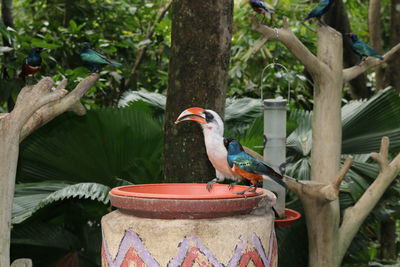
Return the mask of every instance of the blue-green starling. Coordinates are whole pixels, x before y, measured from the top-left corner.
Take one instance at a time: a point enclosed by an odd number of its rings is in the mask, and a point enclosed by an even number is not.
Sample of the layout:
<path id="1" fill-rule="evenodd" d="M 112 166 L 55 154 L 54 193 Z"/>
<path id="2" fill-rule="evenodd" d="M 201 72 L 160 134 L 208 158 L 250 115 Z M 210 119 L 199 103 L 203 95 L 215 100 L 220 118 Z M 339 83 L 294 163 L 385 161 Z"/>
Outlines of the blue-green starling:
<path id="1" fill-rule="evenodd" d="M 227 160 L 229 165 L 234 173 L 237 174 L 250 181 L 252 185 L 247 189 L 239 193 L 244 194 L 250 188 L 255 187 L 251 192 L 255 192 L 258 182 L 268 178 L 281 185 L 286 188 L 286 184 L 282 181 L 282 175 L 277 172 L 271 167 L 268 164 L 257 159 L 245 152 L 241 144 L 237 141 L 231 138 L 225 138 L 224 143 L 228 151 L 228 155 Z"/>
<path id="2" fill-rule="evenodd" d="M 306 18 L 303 20 L 305 21 L 312 18 L 316 18 L 322 23 L 321 19 L 320 21 L 322 15 L 324 15 L 329 9 L 332 5 L 333 4 L 333 0 L 321 0 L 310 12 Z"/>
<path id="3" fill-rule="evenodd" d="M 29 55 L 25 58 L 22 66 L 22 70 L 20 76 L 25 82 L 28 76 L 33 76 L 40 70 L 42 61 L 40 54 L 42 52 L 43 48 L 39 47 L 34 47 Z"/>
<path id="4" fill-rule="evenodd" d="M 121 63 L 108 59 L 103 55 L 92 49 L 91 48 L 90 43 L 87 42 L 83 43 L 83 48 L 80 54 L 81 59 L 83 62 L 85 66 L 89 68 L 91 72 L 100 72 L 102 68 L 103 67 L 107 65 L 117 66 L 121 66 Z"/>
<path id="5" fill-rule="evenodd" d="M 353 52 L 360 56 L 362 60 L 369 56 L 375 57 L 381 60 L 385 59 L 377 53 L 373 48 L 366 43 L 360 40 L 359 40 L 357 35 L 353 33 L 348 33 L 350 34 L 346 34 L 350 37 L 352 41 L 352 45 L 351 45 Z"/>

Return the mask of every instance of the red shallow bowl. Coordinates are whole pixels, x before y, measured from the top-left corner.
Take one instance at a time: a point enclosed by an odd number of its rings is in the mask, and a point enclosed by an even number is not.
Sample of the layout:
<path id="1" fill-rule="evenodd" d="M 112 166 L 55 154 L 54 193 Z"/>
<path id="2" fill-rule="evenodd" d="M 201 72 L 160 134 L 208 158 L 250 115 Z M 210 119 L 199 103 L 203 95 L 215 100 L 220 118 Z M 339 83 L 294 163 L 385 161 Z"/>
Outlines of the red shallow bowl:
<path id="1" fill-rule="evenodd" d="M 301 218 L 301 213 L 298 212 L 294 210 L 286 208 L 285 211 L 285 218 L 281 219 L 276 219 L 275 222 L 276 227 L 286 227 L 290 226 L 295 223 L 295 222 Z"/>
<path id="2" fill-rule="evenodd" d="M 135 185 L 116 187 L 110 191 L 110 200 L 112 205 L 124 213 L 140 217 L 167 219 L 189 219 L 214 218 L 247 214 L 256 209 L 265 209 L 267 204 L 273 201 L 267 193 L 267 190 L 261 188 L 257 190 L 258 195 L 251 193 L 245 197 L 232 193 L 239 192 L 248 187 L 244 186 L 234 186 L 230 191 L 227 185 L 215 184 L 210 193 L 206 188 L 206 184 L 185 184 L 157 184 Z"/>
<path id="3" fill-rule="evenodd" d="M 228 185 L 224 184 L 214 184 L 211 191 L 206 190 L 206 184 L 178 183 L 168 183 L 166 184 L 154 184 L 132 185 L 116 187 L 111 190 L 111 194 L 122 196 L 144 198 L 173 199 L 214 199 L 237 198 L 243 198 L 243 195 L 234 194 L 238 192 L 245 190 L 249 186 L 235 185 L 230 191 Z M 256 195 L 253 193 L 246 193 L 247 198 Z M 262 193 L 261 189 L 257 189 L 257 193 Z"/>

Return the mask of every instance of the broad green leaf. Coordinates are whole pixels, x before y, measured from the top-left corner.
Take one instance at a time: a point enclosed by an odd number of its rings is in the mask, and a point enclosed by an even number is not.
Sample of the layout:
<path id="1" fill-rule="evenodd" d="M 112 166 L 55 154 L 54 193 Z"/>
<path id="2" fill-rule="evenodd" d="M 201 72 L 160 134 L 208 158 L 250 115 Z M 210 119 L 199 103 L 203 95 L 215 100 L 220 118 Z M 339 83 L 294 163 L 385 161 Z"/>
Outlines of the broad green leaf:
<path id="1" fill-rule="evenodd" d="M 17 184 L 15 190 L 15 195 L 13 204 L 12 221 L 13 224 L 17 224 L 22 222 L 28 218 L 39 209 L 56 202 L 71 198 L 86 199 L 96 200 L 105 204 L 109 201 L 108 193 L 110 188 L 107 186 L 96 183 L 84 183 L 70 184 L 58 182 L 40 182 L 38 183 L 29 183 Z"/>
<path id="2" fill-rule="evenodd" d="M 60 45 L 52 43 L 49 43 L 45 41 L 38 39 L 32 39 L 31 46 L 34 47 L 40 47 L 48 49 L 56 49 L 60 47 Z"/>
<path id="3" fill-rule="evenodd" d="M 162 125 L 159 120 L 153 117 L 151 113 L 137 105 L 131 107 L 116 109 L 105 109 L 89 111 L 85 116 L 81 117 L 70 114 L 64 114 L 36 132 L 22 143 L 19 167 L 17 176 L 18 182 L 56 180 L 75 182 L 96 182 L 112 187 L 118 177 L 136 183 L 147 183 L 159 181 L 161 172 Z"/>

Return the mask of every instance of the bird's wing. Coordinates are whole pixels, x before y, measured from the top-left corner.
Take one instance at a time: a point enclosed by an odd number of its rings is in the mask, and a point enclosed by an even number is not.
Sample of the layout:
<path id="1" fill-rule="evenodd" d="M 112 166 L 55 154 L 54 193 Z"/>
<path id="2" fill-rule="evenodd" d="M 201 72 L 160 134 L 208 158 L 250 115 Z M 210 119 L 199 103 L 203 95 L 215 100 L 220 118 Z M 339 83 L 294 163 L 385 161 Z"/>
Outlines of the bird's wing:
<path id="1" fill-rule="evenodd" d="M 108 61 L 105 57 L 98 53 L 94 51 L 89 51 L 91 52 L 85 52 L 80 54 L 81 57 L 83 61 L 85 61 L 96 64 L 110 64 L 109 59 Z"/>
<path id="2" fill-rule="evenodd" d="M 234 165 L 235 165 L 239 168 L 247 172 L 266 176 L 272 179 L 279 184 L 285 187 L 286 187 L 286 185 L 282 180 L 282 175 L 281 175 L 275 171 L 272 167 L 268 166 L 265 162 L 263 162 L 244 152 L 238 154 L 232 161 Z"/>
<path id="3" fill-rule="evenodd" d="M 263 1 L 255 1 L 255 3 L 256 7 L 260 8 L 267 12 L 268 13 L 275 13 L 274 9 L 269 5 L 267 4 Z"/>
<path id="4" fill-rule="evenodd" d="M 368 56 L 374 56 L 379 54 L 370 46 L 366 43 L 362 41 L 359 40 L 359 41 L 353 44 L 353 46 L 360 54 Z"/>
<path id="5" fill-rule="evenodd" d="M 250 155 L 244 152 L 238 154 L 233 158 L 232 159 L 232 163 L 236 165 L 241 169 L 247 172 L 258 174 L 265 174 L 265 172 L 267 172 L 269 167 L 262 162 L 258 160 Z"/>
<path id="6" fill-rule="evenodd" d="M 329 1 L 323 1 L 319 2 L 311 11 L 310 14 L 316 15 L 321 12 L 329 5 Z"/>

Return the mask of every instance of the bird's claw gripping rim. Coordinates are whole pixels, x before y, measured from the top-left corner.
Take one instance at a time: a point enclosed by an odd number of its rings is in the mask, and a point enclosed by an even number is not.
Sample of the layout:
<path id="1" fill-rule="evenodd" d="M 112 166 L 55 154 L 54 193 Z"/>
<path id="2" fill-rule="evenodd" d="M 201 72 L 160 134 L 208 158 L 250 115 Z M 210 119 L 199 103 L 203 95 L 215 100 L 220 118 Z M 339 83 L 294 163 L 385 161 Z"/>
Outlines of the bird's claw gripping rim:
<path id="1" fill-rule="evenodd" d="M 230 183 L 228 186 L 228 189 L 229 191 L 233 189 L 235 185 L 234 183 Z"/>
<path id="2" fill-rule="evenodd" d="M 211 191 L 214 184 L 215 184 L 217 183 L 213 180 L 211 181 L 209 181 L 206 185 L 206 189 L 210 192 Z"/>
<path id="3" fill-rule="evenodd" d="M 257 191 L 256 193 L 257 187 L 254 185 L 252 185 L 250 186 L 244 190 L 239 192 L 235 192 L 232 194 L 243 195 L 245 199 L 246 197 L 247 199 L 247 195 L 245 194 L 246 192 L 251 193 L 255 193 L 253 194 L 258 195 Z M 251 190 L 249 189 L 254 188 Z"/>

